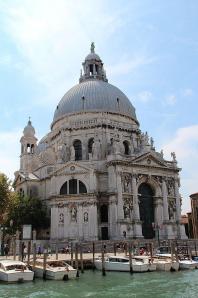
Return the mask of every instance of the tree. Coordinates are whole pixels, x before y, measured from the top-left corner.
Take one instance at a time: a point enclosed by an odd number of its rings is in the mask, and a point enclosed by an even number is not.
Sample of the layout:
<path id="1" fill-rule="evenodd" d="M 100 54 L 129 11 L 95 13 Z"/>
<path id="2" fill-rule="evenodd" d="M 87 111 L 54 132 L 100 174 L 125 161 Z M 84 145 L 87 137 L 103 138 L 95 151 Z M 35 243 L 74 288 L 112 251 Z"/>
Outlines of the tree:
<path id="1" fill-rule="evenodd" d="M 6 175 L 2 173 L 0 173 L 0 214 L 1 218 L 0 219 L 2 223 L 4 216 L 4 212 L 5 214 L 8 205 L 9 205 L 11 194 L 11 183 Z"/>
<path id="2" fill-rule="evenodd" d="M 39 198 L 35 197 L 30 197 L 26 196 L 22 197 L 19 194 L 15 193 L 12 198 L 12 203 L 10 204 L 7 216 L 7 222 L 6 224 L 8 227 L 11 220 L 13 221 L 12 232 L 15 232 L 18 228 L 19 230 L 21 226 L 25 224 L 31 224 L 33 229 L 41 229 L 48 228 L 50 224 L 50 219 L 48 215 L 46 203 L 45 205 Z"/>

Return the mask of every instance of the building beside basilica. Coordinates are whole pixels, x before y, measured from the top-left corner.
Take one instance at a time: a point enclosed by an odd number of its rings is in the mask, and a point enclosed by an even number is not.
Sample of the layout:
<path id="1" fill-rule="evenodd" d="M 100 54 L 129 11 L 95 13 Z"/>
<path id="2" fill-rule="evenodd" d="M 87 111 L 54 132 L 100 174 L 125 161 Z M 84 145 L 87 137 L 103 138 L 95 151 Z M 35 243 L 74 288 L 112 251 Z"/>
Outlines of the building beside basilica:
<path id="1" fill-rule="evenodd" d="M 140 130 L 139 122 L 136 117 L 135 109 L 125 94 L 116 87 L 108 83 L 102 61 L 96 53 L 92 42 L 90 52 L 83 63 L 83 70 L 78 83 L 66 93 L 56 107 L 50 132 L 37 144 L 37 140 L 34 129 L 30 120 L 24 129 L 21 141 L 20 170 L 15 173 L 15 188 L 22 195 L 38 196 L 45 201 L 51 210 L 51 226 L 50 235 L 51 239 L 84 240 L 134 238 L 154 238 L 157 234 L 162 239 L 186 238 L 183 226 L 180 221 L 181 217 L 181 198 L 179 192 L 179 170 L 174 152 L 171 161 L 164 160 L 163 152 L 156 152 L 152 138 Z"/>

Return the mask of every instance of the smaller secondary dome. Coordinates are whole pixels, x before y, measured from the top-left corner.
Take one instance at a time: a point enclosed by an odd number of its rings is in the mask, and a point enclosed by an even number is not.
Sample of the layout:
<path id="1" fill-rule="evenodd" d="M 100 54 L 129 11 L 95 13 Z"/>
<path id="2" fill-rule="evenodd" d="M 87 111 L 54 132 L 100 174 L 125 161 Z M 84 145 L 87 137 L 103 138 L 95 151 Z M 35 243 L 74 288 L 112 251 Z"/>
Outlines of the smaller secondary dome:
<path id="1" fill-rule="evenodd" d="M 33 127 L 31 122 L 29 118 L 29 120 L 27 125 L 24 129 L 23 132 L 24 136 L 29 137 L 31 137 L 35 135 L 35 131 L 34 127 Z"/>

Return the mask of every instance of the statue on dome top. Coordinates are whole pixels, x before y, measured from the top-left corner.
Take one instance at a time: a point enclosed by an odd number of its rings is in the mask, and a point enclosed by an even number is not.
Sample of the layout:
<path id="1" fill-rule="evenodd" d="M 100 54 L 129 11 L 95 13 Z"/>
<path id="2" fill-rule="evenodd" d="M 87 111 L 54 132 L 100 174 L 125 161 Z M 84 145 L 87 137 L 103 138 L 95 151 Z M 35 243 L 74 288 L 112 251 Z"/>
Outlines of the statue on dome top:
<path id="1" fill-rule="evenodd" d="M 93 41 L 91 44 L 91 53 L 95 53 L 95 45 Z"/>

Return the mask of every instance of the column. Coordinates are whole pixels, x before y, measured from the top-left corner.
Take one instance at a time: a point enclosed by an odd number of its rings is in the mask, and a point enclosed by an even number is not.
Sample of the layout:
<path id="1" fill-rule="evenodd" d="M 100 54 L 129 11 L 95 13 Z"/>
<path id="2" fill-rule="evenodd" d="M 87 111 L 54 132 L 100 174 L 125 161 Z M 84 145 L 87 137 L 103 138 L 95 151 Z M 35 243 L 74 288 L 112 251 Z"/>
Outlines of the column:
<path id="1" fill-rule="evenodd" d="M 109 232 L 109 236 L 112 238 L 110 239 L 116 239 L 117 237 L 117 224 L 116 226 L 117 221 L 116 206 L 116 200 L 115 196 L 113 196 L 109 198 L 109 230 L 110 228 Z"/>
<path id="2" fill-rule="evenodd" d="M 122 193 L 122 187 L 121 176 L 120 172 L 117 172 L 116 178 L 117 184 L 117 188 L 118 204 L 118 220 L 123 220 L 124 218 L 123 204 Z"/>
<path id="3" fill-rule="evenodd" d="M 176 221 L 178 225 L 177 237 L 181 239 L 187 239 L 187 237 L 185 231 L 184 225 L 180 223 L 181 217 L 181 200 L 179 192 L 179 183 L 178 179 L 175 179 L 175 189 L 176 205 Z"/>
<path id="4" fill-rule="evenodd" d="M 142 238 L 142 225 L 140 219 L 139 205 L 138 194 L 137 185 L 136 176 L 134 173 L 132 176 L 132 186 L 133 202 L 134 226 L 134 237 L 137 238 Z"/>
<path id="5" fill-rule="evenodd" d="M 181 216 L 181 204 L 179 190 L 178 179 L 175 179 L 175 189 L 176 205 L 176 221 L 180 222 Z"/>
<path id="6" fill-rule="evenodd" d="M 138 197 L 137 186 L 136 177 L 134 174 L 132 177 L 132 185 L 133 201 L 134 217 L 135 220 L 140 220 L 139 206 Z"/>
<path id="7" fill-rule="evenodd" d="M 163 204 L 163 219 L 164 221 L 168 221 L 169 219 L 168 206 L 167 191 L 167 187 L 165 179 L 163 179 L 162 182 L 162 188 Z"/>

